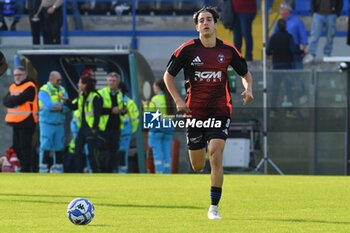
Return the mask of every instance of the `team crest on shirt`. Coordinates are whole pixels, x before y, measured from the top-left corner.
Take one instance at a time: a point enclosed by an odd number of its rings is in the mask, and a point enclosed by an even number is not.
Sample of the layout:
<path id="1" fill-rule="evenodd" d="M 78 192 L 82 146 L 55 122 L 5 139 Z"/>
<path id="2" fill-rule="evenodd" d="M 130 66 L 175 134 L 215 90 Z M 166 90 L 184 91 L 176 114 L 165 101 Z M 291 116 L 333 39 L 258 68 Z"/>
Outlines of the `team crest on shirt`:
<path id="1" fill-rule="evenodd" d="M 223 54 L 219 54 L 217 58 L 217 59 L 219 63 L 223 63 L 225 59 L 225 56 Z"/>

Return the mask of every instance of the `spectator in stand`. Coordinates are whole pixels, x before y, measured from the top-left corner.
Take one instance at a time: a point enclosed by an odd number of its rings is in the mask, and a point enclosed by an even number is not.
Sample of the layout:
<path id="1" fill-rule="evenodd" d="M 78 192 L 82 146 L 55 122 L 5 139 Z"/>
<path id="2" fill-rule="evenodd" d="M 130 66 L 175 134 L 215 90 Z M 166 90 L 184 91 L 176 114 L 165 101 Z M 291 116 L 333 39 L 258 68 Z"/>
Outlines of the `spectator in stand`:
<path id="1" fill-rule="evenodd" d="M 44 44 L 61 44 L 61 29 L 63 22 L 63 16 L 62 5 L 64 0 L 42 0 L 42 6 L 43 32 Z"/>
<path id="2" fill-rule="evenodd" d="M 42 25 L 43 22 L 42 17 L 42 13 L 41 0 L 27 0 L 27 4 L 28 8 L 30 25 L 31 27 L 32 37 L 32 41 L 33 45 L 40 45 L 41 43 L 41 35 L 43 30 Z"/>
<path id="3" fill-rule="evenodd" d="M 38 119 L 38 103 L 37 88 L 33 80 L 28 77 L 25 68 L 20 66 L 13 69 L 14 83 L 10 85 L 8 94 L 3 99 L 3 103 L 7 108 L 7 112 L 5 120 L 13 129 L 13 148 L 19 158 L 21 165 L 21 172 L 31 172 L 32 170 L 31 164 L 32 160 L 32 146 L 33 136 Z"/>
<path id="4" fill-rule="evenodd" d="M 20 16 L 23 12 L 23 2 L 21 2 L 13 0 L 5 0 L 0 3 L 1 13 L 1 21 L 2 25 L 1 26 L 1 30 L 8 30 L 15 31 L 16 29 L 16 25 L 19 21 L 20 20 Z"/>
<path id="5" fill-rule="evenodd" d="M 286 20 L 286 28 L 288 33 L 292 35 L 296 49 L 295 47 L 295 51 L 296 53 L 294 57 L 293 69 L 303 69 L 303 63 L 302 63 L 305 52 L 306 54 L 307 42 L 307 32 L 305 28 L 305 26 L 302 20 L 301 20 L 296 16 L 292 14 L 292 6 L 286 3 L 284 3 L 280 5 L 279 13 L 282 19 Z M 277 24 L 275 24 L 273 34 L 277 32 Z"/>
<path id="6" fill-rule="evenodd" d="M 272 55 L 272 63 L 273 69 L 293 69 L 293 64 L 294 56 L 296 47 L 294 45 L 294 41 L 292 35 L 287 31 L 286 27 L 286 21 L 283 19 L 279 19 L 277 23 L 277 31 L 271 37 L 268 44 L 266 51 L 267 55 Z"/>
<path id="7" fill-rule="evenodd" d="M 326 40 L 323 51 L 324 56 L 331 56 L 332 51 L 333 47 L 333 39 L 336 33 L 336 21 L 338 16 L 339 18 L 343 5 L 343 0 L 311 0 L 311 11 L 313 19 L 311 27 L 311 35 L 309 43 L 309 53 L 304 57 L 303 62 L 305 64 L 311 63 L 315 60 L 318 43 L 324 28 L 325 28 Z"/>
<path id="8" fill-rule="evenodd" d="M 8 67 L 8 64 L 6 59 L 3 53 L 0 51 L 0 76 L 2 76 L 4 74 Z"/>
<path id="9" fill-rule="evenodd" d="M 286 27 L 286 21 L 283 19 L 279 19 L 277 23 L 277 31 L 271 37 L 268 45 L 266 51 L 267 55 L 272 55 L 272 63 L 273 69 L 283 69 L 281 70 L 289 69 L 293 69 L 293 64 L 295 53 L 296 48 L 294 44 L 293 38 L 291 34 L 287 32 Z M 283 81 L 285 94 L 286 98 L 285 101 L 291 104 L 292 98 L 292 80 L 287 76 L 283 78 L 279 76 L 274 76 L 271 82 L 271 106 L 273 108 L 277 107 L 277 103 L 280 83 Z M 275 114 L 272 110 L 271 115 Z"/>
<path id="10" fill-rule="evenodd" d="M 245 57 L 246 61 L 253 61 L 253 54 L 252 56 L 253 48 L 252 25 L 257 13 L 257 7 L 256 0 L 232 0 L 233 10 L 233 30 L 234 44 L 237 49 L 241 52 L 242 44 L 242 38 L 244 38 L 245 44 Z"/>

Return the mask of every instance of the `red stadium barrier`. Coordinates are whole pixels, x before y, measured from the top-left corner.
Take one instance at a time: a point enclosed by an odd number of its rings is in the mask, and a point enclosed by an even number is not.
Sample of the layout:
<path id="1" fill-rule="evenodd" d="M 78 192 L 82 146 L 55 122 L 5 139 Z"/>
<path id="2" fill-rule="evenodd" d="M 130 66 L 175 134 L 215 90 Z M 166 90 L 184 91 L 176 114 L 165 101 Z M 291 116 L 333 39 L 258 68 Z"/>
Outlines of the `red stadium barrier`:
<path id="1" fill-rule="evenodd" d="M 172 145 L 172 151 L 171 168 L 171 173 L 174 174 L 178 173 L 179 161 L 179 148 L 180 142 L 178 140 L 174 139 Z"/>
<path id="2" fill-rule="evenodd" d="M 148 148 L 147 150 L 146 165 L 147 173 L 155 173 L 155 169 L 154 162 L 153 153 L 151 148 Z"/>

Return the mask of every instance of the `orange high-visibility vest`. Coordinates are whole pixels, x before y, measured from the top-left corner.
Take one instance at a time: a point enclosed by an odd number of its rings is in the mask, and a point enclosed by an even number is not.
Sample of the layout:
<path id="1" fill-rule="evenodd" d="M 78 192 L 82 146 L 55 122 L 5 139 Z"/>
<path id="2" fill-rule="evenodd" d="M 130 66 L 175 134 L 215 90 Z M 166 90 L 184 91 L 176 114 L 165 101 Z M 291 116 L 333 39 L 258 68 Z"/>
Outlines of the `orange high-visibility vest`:
<path id="1" fill-rule="evenodd" d="M 32 101 L 28 101 L 20 105 L 16 106 L 12 108 L 8 108 L 5 120 L 8 123 L 18 123 L 24 121 L 28 116 L 33 115 L 34 121 L 36 124 L 38 121 L 38 101 L 37 88 L 33 82 L 30 81 L 18 86 L 14 84 L 12 84 L 9 88 L 9 92 L 11 96 L 17 96 L 24 92 L 27 88 L 32 87 L 36 88 L 35 89 L 35 93 L 34 100 Z"/>

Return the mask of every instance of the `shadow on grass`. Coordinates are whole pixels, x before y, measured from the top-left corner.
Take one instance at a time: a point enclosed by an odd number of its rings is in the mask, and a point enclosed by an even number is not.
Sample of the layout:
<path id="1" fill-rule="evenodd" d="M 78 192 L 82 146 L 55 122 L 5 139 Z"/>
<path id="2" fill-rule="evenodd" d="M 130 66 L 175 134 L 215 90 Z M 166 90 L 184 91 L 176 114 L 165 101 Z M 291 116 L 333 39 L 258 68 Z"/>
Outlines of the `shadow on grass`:
<path id="1" fill-rule="evenodd" d="M 308 219 L 304 219 L 288 218 L 284 219 L 270 218 L 263 218 L 259 219 L 255 218 L 247 218 L 243 219 L 231 218 L 232 220 L 245 221 L 260 221 L 258 222 L 265 221 L 279 222 L 300 223 L 305 223 L 309 224 L 310 223 L 325 224 L 329 224 L 346 225 L 350 225 L 350 221 L 336 221 L 326 220 Z"/>
<path id="2" fill-rule="evenodd" d="M 96 206 L 112 207 L 116 207 L 135 208 L 152 208 L 177 209 L 204 209 L 206 208 L 196 206 L 180 205 L 157 205 L 133 204 L 112 204 L 100 203 L 96 203 Z"/>
<path id="3" fill-rule="evenodd" d="M 117 226 L 115 225 L 101 224 L 97 224 L 91 223 L 87 225 L 81 225 L 82 227 L 95 228 L 93 227 L 99 228 L 103 227 L 108 228 L 106 227 L 110 228 L 114 228 Z M 79 226 L 78 224 L 77 226 Z"/>
<path id="4" fill-rule="evenodd" d="M 11 193 L 0 193 L 0 196 L 6 196 L 11 197 L 15 196 L 22 197 L 46 197 L 55 198 L 55 197 L 59 198 L 64 197 L 75 198 L 79 198 L 80 196 L 65 195 L 61 195 L 51 194 L 53 195 L 45 194 L 46 195 L 40 194 L 19 194 L 15 193 L 17 194 Z M 92 197 L 86 196 L 83 197 L 87 198 L 91 198 Z"/>
<path id="5" fill-rule="evenodd" d="M 117 208 L 139 208 L 168 209 L 205 209 L 202 207 L 195 206 L 181 205 L 166 205 L 136 204 L 121 204 L 101 203 L 93 203 L 95 207 L 95 208 L 99 206 Z M 18 203 L 34 203 L 53 204 L 62 204 L 67 205 L 68 203 L 67 202 L 59 201 L 39 200 L 32 200 L 14 199 L 8 198 L 5 200 L 0 199 L 0 202 L 8 202 L 10 201 Z"/>
<path id="6" fill-rule="evenodd" d="M 350 221 L 336 221 L 326 220 L 308 219 L 297 219 L 292 218 L 288 219 L 268 219 L 266 220 L 275 221 L 283 222 L 300 223 L 310 223 L 327 224 L 335 224 L 346 225 L 350 225 Z"/>

